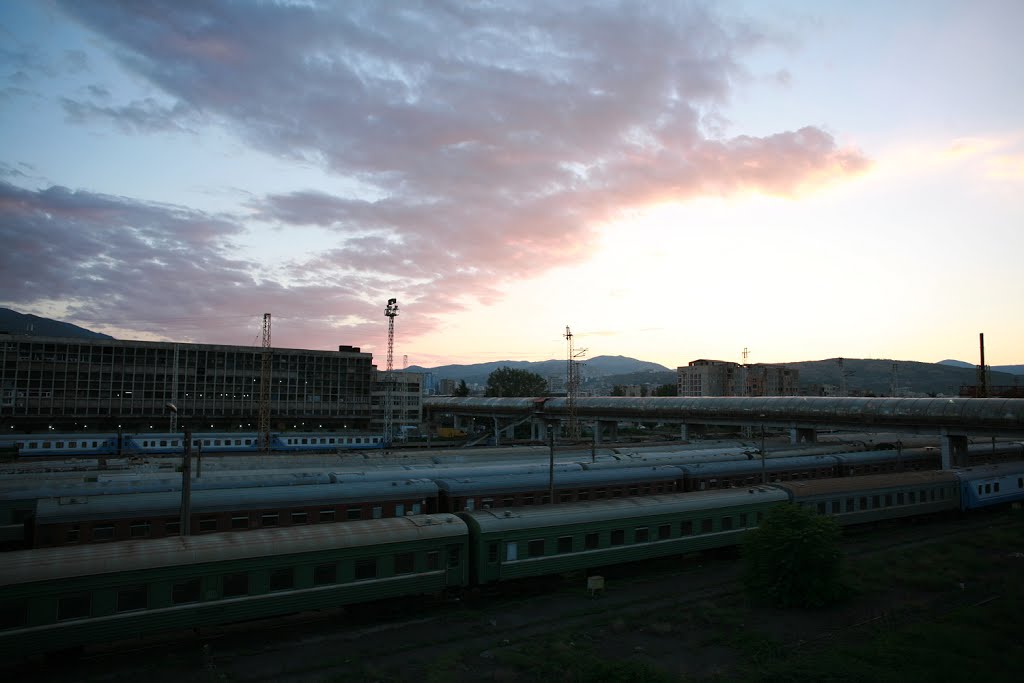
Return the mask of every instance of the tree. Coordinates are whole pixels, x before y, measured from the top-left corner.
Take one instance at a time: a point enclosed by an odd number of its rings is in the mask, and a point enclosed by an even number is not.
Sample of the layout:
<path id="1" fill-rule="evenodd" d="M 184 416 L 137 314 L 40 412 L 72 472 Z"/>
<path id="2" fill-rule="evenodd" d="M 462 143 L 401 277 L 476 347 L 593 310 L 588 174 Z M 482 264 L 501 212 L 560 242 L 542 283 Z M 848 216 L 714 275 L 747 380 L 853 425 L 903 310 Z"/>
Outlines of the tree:
<path id="1" fill-rule="evenodd" d="M 455 390 L 453 395 L 456 397 L 467 397 L 469 394 L 469 389 L 467 385 L 465 380 L 463 379 Z"/>
<path id="2" fill-rule="evenodd" d="M 489 397 L 530 397 L 547 395 L 547 382 L 543 377 L 535 373 L 524 370 L 503 367 L 492 372 L 487 379 L 485 395 Z"/>
<path id="3" fill-rule="evenodd" d="M 661 397 L 670 396 L 677 396 L 677 385 L 673 384 L 664 384 L 658 386 L 653 390 L 652 395 Z"/>
<path id="4" fill-rule="evenodd" d="M 743 545 L 743 580 L 748 593 L 753 599 L 766 602 L 778 607 L 818 607 L 833 603 L 842 596 L 840 528 L 834 519 L 791 504 L 785 504 L 773 509 L 765 518 L 760 527 L 747 535 Z"/>

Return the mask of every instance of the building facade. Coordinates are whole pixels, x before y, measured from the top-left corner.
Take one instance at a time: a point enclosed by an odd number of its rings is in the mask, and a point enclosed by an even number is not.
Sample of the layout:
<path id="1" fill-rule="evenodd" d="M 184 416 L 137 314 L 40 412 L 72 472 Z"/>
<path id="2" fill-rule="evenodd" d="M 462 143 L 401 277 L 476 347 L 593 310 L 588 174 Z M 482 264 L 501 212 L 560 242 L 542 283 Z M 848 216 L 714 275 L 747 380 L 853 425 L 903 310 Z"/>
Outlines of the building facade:
<path id="1" fill-rule="evenodd" d="M 386 371 L 378 371 L 372 397 L 372 432 L 382 433 L 385 428 L 385 416 L 390 402 L 391 424 L 392 434 L 398 438 L 419 435 L 422 419 L 423 374 L 403 371 L 393 371 L 390 380 Z"/>
<path id="2" fill-rule="evenodd" d="M 257 430 L 263 348 L 236 346 L 27 336 L 0 334 L 0 423 L 4 432 L 107 430 L 120 426 L 127 430 L 167 429 L 169 414 L 167 403 L 175 404 L 180 420 L 195 420 L 195 428 Z M 271 429 L 348 429 L 370 431 L 377 425 L 374 396 L 377 374 L 371 355 L 351 346 L 340 346 L 337 352 L 272 348 L 270 403 Z"/>
<path id="3" fill-rule="evenodd" d="M 761 364 L 743 365 L 733 362 L 703 359 L 699 359 L 677 368 L 677 396 L 790 396 L 797 395 L 799 391 L 799 370 L 776 366 Z"/>

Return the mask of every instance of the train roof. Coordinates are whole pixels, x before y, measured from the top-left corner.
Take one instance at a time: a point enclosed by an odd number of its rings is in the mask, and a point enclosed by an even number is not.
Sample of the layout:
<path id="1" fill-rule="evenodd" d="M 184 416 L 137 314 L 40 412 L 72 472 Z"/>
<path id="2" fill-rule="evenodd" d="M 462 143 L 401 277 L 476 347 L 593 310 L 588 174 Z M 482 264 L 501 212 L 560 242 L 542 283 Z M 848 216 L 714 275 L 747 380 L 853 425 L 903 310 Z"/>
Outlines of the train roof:
<path id="1" fill-rule="evenodd" d="M 431 497 L 437 495 L 437 486 L 431 481 L 419 479 L 377 482 L 234 489 L 217 489 L 193 491 L 191 497 L 191 509 L 193 514 L 251 509 L 268 509 L 276 507 L 304 507 L 312 505 L 391 500 L 413 497 Z M 179 491 L 154 493 L 121 494 L 67 498 L 55 498 L 40 500 L 37 505 L 36 518 L 39 523 L 73 522 L 110 517 L 160 515 L 174 514 L 180 508 L 181 496 Z"/>
<path id="2" fill-rule="evenodd" d="M 688 458 L 696 458 L 703 457 L 711 459 L 727 455 L 737 455 L 756 450 L 756 446 L 748 445 L 723 447 L 679 449 L 675 448 L 621 448 L 617 450 L 620 455 L 627 456 L 635 456 L 647 459 L 663 457 L 677 457 L 684 456 Z"/>
<path id="3" fill-rule="evenodd" d="M 790 499 L 786 492 L 770 486 L 754 486 L 741 488 L 654 496 L 638 496 L 595 501 L 576 502 L 567 507 L 558 504 L 528 507 L 489 509 L 458 513 L 469 525 L 483 533 L 523 530 L 617 520 L 624 525 L 639 523 L 645 519 L 665 514 L 703 511 L 760 503 L 784 502 Z"/>
<path id="4" fill-rule="evenodd" d="M 941 455 L 941 451 L 933 447 L 905 449 L 899 451 L 891 449 L 875 450 L 852 453 L 835 454 L 835 458 L 844 464 L 856 464 L 897 461 L 901 458 L 908 459 L 933 458 L 937 461 Z"/>
<path id="5" fill-rule="evenodd" d="M 403 466 L 399 468 L 384 468 L 373 470 L 331 472 L 332 481 L 342 482 L 351 481 L 376 481 L 409 478 L 424 478 L 428 479 L 510 475 L 542 472 L 547 473 L 549 469 L 549 464 L 537 462 L 502 465 L 467 465 L 457 466 L 433 465 Z M 555 472 L 581 471 L 583 467 L 577 462 L 555 462 Z"/>
<path id="6" fill-rule="evenodd" d="M 679 468 L 671 466 L 658 466 L 641 469 L 637 468 L 629 468 L 616 470 L 601 470 L 554 472 L 554 485 L 560 488 L 582 486 L 593 486 L 623 484 L 634 484 L 681 479 L 683 473 Z M 549 475 L 546 471 L 533 473 L 457 478 L 443 478 L 434 480 L 440 490 L 453 494 L 479 494 L 483 495 L 504 492 L 533 491 L 547 489 L 549 484 Z"/>
<path id="7" fill-rule="evenodd" d="M 1013 461 L 1000 463 L 982 465 L 955 470 L 957 477 L 962 481 L 972 481 L 978 479 L 988 479 L 994 477 L 1010 475 L 1019 475 L 1024 474 L 1024 461 Z"/>
<path id="8" fill-rule="evenodd" d="M 86 496 L 136 494 L 181 491 L 181 476 L 168 473 L 153 473 L 153 475 L 106 479 L 98 481 L 67 480 L 48 483 L 36 478 L 26 480 L 21 487 L 6 481 L 0 488 L 0 500 L 12 498 L 24 499 L 29 498 L 77 497 Z M 192 479 L 191 486 L 193 491 L 215 489 L 278 487 L 332 483 L 329 474 L 293 473 L 294 474 L 252 475 L 226 474 L 211 475 Z"/>
<path id="9" fill-rule="evenodd" d="M 837 464 L 836 456 L 826 455 L 815 455 L 813 456 L 798 456 L 779 458 L 765 458 L 764 461 L 758 456 L 751 460 L 745 460 L 681 464 L 677 466 L 689 475 L 700 476 L 711 476 L 717 474 L 726 475 L 764 469 L 768 471 L 778 471 L 796 468 L 831 467 Z"/>
<path id="10" fill-rule="evenodd" d="M 72 577 L 107 574 L 242 559 L 296 554 L 421 540 L 463 537 L 466 533 L 465 523 L 452 514 L 434 514 L 248 531 L 243 533 L 224 533 L 57 548 L 43 548 L 3 553 L 4 568 L 0 575 L 0 586 L 49 581 Z"/>
<path id="11" fill-rule="evenodd" d="M 826 494 L 848 493 L 862 495 L 869 495 L 873 492 L 912 486 L 956 482 L 955 472 L 948 470 L 924 470 L 907 472 L 866 475 L 862 476 L 804 480 L 784 482 L 777 482 L 773 485 L 792 493 L 794 498 L 808 497 Z"/>

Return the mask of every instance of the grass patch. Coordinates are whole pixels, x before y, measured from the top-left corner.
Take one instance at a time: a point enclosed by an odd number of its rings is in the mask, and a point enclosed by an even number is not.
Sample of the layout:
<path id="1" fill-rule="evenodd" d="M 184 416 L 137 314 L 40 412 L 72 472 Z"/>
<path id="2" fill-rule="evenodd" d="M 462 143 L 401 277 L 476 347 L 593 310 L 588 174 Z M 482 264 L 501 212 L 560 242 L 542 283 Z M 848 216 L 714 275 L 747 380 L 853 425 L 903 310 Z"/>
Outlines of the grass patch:
<path id="1" fill-rule="evenodd" d="M 1017 635 L 1024 624 L 1020 610 L 1020 595 L 1009 601 L 1000 601 L 958 609 L 933 622 L 884 628 L 863 642 L 838 646 L 812 653 L 753 662 L 754 666 L 745 668 L 745 681 L 862 681 L 902 683 L 906 681 L 941 681 L 981 679 L 988 683 L 1019 680 L 1021 668 L 1024 664 L 1024 648 Z"/>
<path id="2" fill-rule="evenodd" d="M 516 670 L 519 680 L 540 683 L 548 683 L 552 681 L 571 681 L 575 683 L 678 683 L 679 679 L 643 662 L 619 659 L 609 660 L 603 658 L 589 646 L 570 641 L 560 639 L 552 642 L 531 640 L 516 648 L 501 652 L 496 656 L 503 664 Z"/>
<path id="3" fill-rule="evenodd" d="M 755 637 L 734 638 L 730 644 L 744 655 L 744 663 L 737 671 L 736 680 L 761 681 L 847 681 L 894 682 L 936 680 L 983 680 L 987 683 L 1019 680 L 1024 661 L 1024 645 L 1018 636 L 1024 625 L 1024 587 L 1020 580 L 1024 566 L 1024 515 L 1011 513 L 1012 524 L 941 543 L 890 552 L 883 556 L 855 560 L 847 568 L 861 600 L 883 601 L 895 595 L 883 617 L 848 632 L 838 632 L 835 643 L 815 645 L 806 650 L 773 649 L 771 641 L 761 642 Z"/>

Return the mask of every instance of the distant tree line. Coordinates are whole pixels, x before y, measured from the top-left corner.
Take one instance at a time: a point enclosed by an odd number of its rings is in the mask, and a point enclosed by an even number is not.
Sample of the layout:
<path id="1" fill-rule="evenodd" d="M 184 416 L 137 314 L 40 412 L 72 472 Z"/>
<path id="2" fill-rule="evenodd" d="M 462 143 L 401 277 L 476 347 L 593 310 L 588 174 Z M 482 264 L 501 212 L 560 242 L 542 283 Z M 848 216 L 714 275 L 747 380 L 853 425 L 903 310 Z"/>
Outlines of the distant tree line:
<path id="1" fill-rule="evenodd" d="M 547 382 L 543 377 L 535 373 L 525 370 L 503 367 L 492 372 L 488 377 L 485 390 L 485 397 L 539 397 L 549 395 Z"/>
<path id="2" fill-rule="evenodd" d="M 643 389 L 643 395 L 659 397 L 664 396 L 677 396 L 677 385 L 673 384 L 663 384 L 652 388 L 645 386 Z M 626 396 L 626 389 L 624 385 L 614 385 L 610 394 L 612 396 Z"/>

